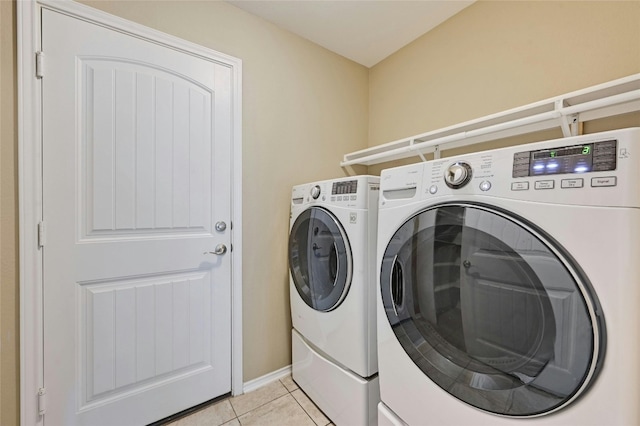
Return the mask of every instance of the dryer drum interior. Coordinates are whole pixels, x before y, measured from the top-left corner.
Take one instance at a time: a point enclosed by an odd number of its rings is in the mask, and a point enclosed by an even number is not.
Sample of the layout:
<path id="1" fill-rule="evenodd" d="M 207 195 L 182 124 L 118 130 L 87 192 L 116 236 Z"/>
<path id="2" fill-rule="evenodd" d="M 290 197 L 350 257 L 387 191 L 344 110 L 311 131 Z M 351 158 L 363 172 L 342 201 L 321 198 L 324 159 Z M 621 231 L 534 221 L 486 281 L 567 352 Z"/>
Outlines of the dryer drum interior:
<path id="1" fill-rule="evenodd" d="M 293 224 L 289 239 L 289 265 L 294 284 L 298 293 L 307 305 L 318 311 L 330 311 L 339 306 L 348 292 L 351 280 L 352 261 L 351 250 L 346 234 L 336 217 L 324 208 L 312 207 L 300 214 Z"/>
<path id="2" fill-rule="evenodd" d="M 451 395 L 482 410 L 506 416 L 536 416 L 556 410 L 572 401 L 595 379 L 604 355 L 604 323 L 596 297 L 583 273 L 552 239 L 519 218 L 489 206 L 460 203 L 449 203 L 426 209 L 406 221 L 393 236 L 382 259 L 380 286 L 384 308 L 395 335 L 407 354 L 426 376 Z"/>

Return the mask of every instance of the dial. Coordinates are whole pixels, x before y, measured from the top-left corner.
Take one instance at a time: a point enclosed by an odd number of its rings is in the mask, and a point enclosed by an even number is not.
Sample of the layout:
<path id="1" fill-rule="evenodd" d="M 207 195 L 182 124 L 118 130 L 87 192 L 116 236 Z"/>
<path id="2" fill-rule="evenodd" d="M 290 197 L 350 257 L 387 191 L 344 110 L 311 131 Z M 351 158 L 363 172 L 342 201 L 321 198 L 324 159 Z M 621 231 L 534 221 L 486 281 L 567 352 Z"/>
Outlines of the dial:
<path id="1" fill-rule="evenodd" d="M 321 187 L 318 185 L 316 185 L 312 187 L 310 191 L 310 194 L 313 199 L 317 199 L 320 195 L 321 191 Z"/>
<path id="2" fill-rule="evenodd" d="M 467 184 L 470 180 L 472 176 L 472 170 L 471 166 L 467 163 L 462 161 L 458 161 L 450 165 L 447 169 L 444 174 L 444 179 L 447 186 L 454 189 L 460 188 Z"/>

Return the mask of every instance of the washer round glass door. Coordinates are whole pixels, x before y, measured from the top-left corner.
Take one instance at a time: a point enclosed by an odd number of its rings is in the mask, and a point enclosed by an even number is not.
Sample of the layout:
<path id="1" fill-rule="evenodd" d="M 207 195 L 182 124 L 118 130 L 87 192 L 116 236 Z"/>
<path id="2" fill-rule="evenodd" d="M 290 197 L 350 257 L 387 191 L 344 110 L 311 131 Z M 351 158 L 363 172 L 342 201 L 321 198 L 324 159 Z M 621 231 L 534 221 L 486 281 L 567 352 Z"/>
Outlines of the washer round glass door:
<path id="1" fill-rule="evenodd" d="M 294 284 L 298 293 L 307 305 L 318 311 L 330 311 L 339 306 L 347 294 L 351 280 L 352 266 L 351 251 L 347 237 L 337 219 L 327 210 L 317 207 L 313 207 L 304 211 L 295 221 L 290 232 L 289 243 L 289 265 Z"/>
<path id="2" fill-rule="evenodd" d="M 455 397 L 482 410 L 506 416 L 536 416 L 556 410 L 571 402 L 584 391 L 597 375 L 604 355 L 604 324 L 597 299 L 582 271 L 559 246 L 532 225 L 497 209 L 477 204 L 450 203 L 424 210 L 404 223 L 393 236 L 382 258 L 380 286 L 386 315 L 399 342 L 412 360 L 433 382 Z"/>

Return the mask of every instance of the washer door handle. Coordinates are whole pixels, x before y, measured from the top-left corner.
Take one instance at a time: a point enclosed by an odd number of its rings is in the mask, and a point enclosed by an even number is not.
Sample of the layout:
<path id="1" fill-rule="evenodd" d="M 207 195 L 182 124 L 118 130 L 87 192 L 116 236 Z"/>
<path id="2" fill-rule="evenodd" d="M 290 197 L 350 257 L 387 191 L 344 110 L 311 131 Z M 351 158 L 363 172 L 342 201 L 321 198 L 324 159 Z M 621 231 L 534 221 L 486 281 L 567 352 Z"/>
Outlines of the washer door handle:
<path id="1" fill-rule="evenodd" d="M 389 291 L 393 309 L 397 318 L 398 316 L 397 309 L 403 305 L 404 293 L 403 289 L 404 285 L 404 279 L 402 267 L 398 260 L 398 256 L 395 254 L 392 266 L 393 264 L 389 280 Z"/>

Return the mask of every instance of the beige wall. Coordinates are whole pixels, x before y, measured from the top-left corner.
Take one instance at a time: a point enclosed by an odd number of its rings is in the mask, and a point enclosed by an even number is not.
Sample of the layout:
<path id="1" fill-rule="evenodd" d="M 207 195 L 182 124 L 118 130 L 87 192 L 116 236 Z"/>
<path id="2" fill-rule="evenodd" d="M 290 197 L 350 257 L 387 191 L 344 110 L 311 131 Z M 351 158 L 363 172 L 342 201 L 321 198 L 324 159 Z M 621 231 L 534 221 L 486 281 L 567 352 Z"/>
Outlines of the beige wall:
<path id="1" fill-rule="evenodd" d="M 435 29 L 371 68 L 369 100 L 369 145 L 373 146 L 520 106 L 640 72 L 640 1 L 591 1 L 587 2 L 533 1 L 478 1 Z M 640 125 L 640 116 L 636 115 L 620 123 L 624 125 Z M 559 132 L 547 132 L 540 137 L 561 136 Z M 370 167 L 370 173 L 376 173 L 386 165 Z"/>
<path id="2" fill-rule="evenodd" d="M 15 8 L 13 2 L 0 1 L 0 425 L 14 425 L 18 423 L 19 356 L 18 261 L 17 206 L 17 143 L 16 116 L 17 97 L 15 83 Z"/>

